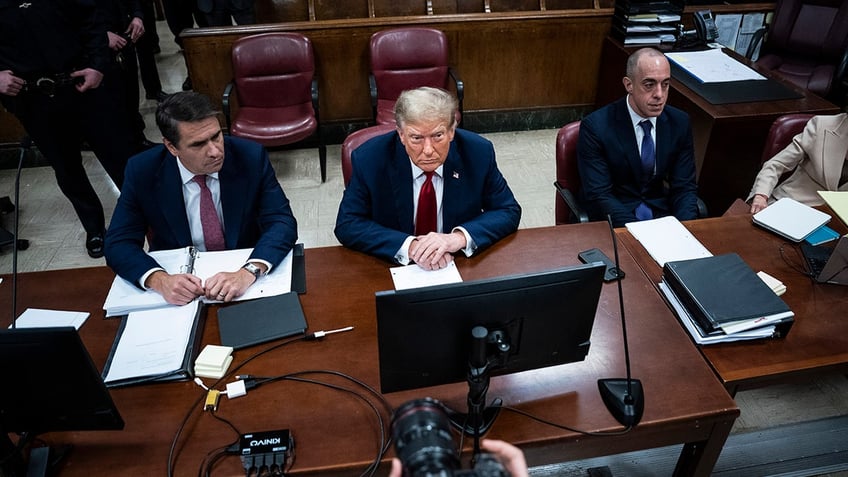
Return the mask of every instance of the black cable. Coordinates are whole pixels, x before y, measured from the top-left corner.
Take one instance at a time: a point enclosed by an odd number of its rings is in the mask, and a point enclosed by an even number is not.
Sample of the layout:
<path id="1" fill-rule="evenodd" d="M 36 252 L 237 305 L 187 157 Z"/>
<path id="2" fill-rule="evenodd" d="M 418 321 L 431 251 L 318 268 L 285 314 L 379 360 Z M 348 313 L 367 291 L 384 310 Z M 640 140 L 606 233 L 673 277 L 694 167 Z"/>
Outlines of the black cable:
<path id="1" fill-rule="evenodd" d="M 167 477 L 173 477 L 175 453 L 176 447 L 179 441 L 179 438 L 185 426 L 200 403 L 205 400 L 207 392 L 205 390 L 196 401 L 189 407 L 188 411 L 176 431 L 169 450 L 167 464 Z M 303 335 L 290 338 L 274 345 L 268 347 L 256 353 L 240 363 L 221 378 L 213 384 L 213 388 L 224 380 L 229 378 L 237 371 L 249 362 L 266 353 L 294 342 L 305 340 L 308 335 Z"/>
<path id="2" fill-rule="evenodd" d="M 504 410 L 510 411 L 538 422 L 547 425 L 560 429 L 588 436 L 617 436 L 626 434 L 634 428 L 629 426 L 620 431 L 598 432 L 585 431 L 552 422 L 519 409 L 507 406 L 499 406 Z"/>

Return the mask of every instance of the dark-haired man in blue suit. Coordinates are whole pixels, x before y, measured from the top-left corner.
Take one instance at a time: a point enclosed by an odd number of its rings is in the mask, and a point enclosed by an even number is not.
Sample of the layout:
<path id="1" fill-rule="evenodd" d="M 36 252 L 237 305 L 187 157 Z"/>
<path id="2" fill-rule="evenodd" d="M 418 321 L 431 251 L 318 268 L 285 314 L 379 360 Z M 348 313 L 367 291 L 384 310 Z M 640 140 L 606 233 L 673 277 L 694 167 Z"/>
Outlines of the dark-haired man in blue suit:
<path id="1" fill-rule="evenodd" d="M 164 146 L 155 147 L 129 159 L 123 188 L 106 235 L 105 252 L 107 263 L 118 275 L 139 286 L 157 291 L 171 304 L 184 304 L 201 295 L 223 301 L 229 301 L 243 294 L 258 277 L 280 263 L 292 248 L 297 237 L 296 222 L 287 199 L 278 182 L 265 150 L 261 145 L 243 139 L 224 137 L 215 110 L 206 96 L 192 92 L 181 92 L 167 98 L 158 106 L 156 119 L 163 136 Z M 204 283 L 192 274 L 168 274 L 143 248 L 146 236 L 151 250 L 172 249 L 193 245 L 202 251 L 247 248 L 254 248 L 247 262 L 241 269 L 216 274 Z"/>
<path id="2" fill-rule="evenodd" d="M 635 221 L 670 215 L 682 220 L 694 219 L 698 216 L 693 142 L 690 122 L 687 113 L 666 105 L 671 76 L 669 63 L 664 54 L 654 48 L 644 48 L 635 52 L 628 58 L 626 75 L 623 80 L 627 96 L 588 115 L 581 122 L 577 151 L 582 200 L 592 220 L 604 219 L 608 213 L 616 227 Z"/>
<path id="3" fill-rule="evenodd" d="M 427 270 L 443 268 L 451 261 L 455 252 L 462 251 L 467 257 L 518 229 L 521 209 L 496 164 L 494 149 L 489 141 L 471 132 L 456 129 L 457 100 L 449 93 L 435 88 L 420 88 L 403 92 L 395 105 L 396 131 L 371 139 L 352 153 L 352 175 L 339 208 L 335 230 L 336 236 L 343 245 L 396 263 L 407 264 L 412 261 Z"/>

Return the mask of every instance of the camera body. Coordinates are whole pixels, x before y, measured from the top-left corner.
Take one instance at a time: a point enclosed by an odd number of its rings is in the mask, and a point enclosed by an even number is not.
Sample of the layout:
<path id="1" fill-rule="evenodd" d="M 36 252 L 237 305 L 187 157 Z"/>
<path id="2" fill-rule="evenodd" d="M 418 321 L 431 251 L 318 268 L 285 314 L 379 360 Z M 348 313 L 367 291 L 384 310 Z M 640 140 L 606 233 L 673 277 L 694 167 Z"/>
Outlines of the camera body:
<path id="1" fill-rule="evenodd" d="M 453 441 L 450 419 L 443 405 L 432 398 L 425 398 L 406 402 L 395 411 L 392 421 L 392 433 L 396 453 L 403 465 L 404 477 L 506 477 L 510 475 L 499 461 L 489 454 L 477 455 L 474 467 L 470 469 L 461 469 L 459 453 Z"/>

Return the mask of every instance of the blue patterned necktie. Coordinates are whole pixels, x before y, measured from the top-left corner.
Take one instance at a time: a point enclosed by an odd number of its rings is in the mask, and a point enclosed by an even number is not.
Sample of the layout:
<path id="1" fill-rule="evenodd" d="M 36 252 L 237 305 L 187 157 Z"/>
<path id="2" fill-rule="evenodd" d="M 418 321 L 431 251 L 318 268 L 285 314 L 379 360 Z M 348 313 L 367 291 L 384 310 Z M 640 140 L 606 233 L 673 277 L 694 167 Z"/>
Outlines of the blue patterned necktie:
<path id="1" fill-rule="evenodd" d="M 642 128 L 644 133 L 642 141 L 640 154 L 642 173 L 642 183 L 647 185 L 654 173 L 655 155 L 655 147 L 653 139 L 651 135 L 652 123 L 648 120 L 643 120 L 638 124 Z M 635 210 L 635 214 L 638 221 L 652 219 L 653 215 L 652 211 L 648 205 L 642 201 Z"/>

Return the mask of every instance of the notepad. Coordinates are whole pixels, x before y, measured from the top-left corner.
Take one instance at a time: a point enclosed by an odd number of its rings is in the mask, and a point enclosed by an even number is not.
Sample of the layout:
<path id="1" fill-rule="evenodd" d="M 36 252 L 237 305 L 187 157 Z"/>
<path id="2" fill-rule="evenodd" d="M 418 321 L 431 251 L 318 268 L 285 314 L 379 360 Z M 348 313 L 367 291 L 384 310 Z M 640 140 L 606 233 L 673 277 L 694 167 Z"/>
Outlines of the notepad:
<path id="1" fill-rule="evenodd" d="M 753 215 L 752 219 L 754 223 L 794 242 L 800 242 L 831 219 L 830 215 L 820 211 L 789 198 L 782 198 L 759 212 Z"/>
<path id="2" fill-rule="evenodd" d="M 290 292 L 285 294 L 248 301 L 224 307 L 218 310 L 218 321 L 221 344 L 235 349 L 239 349 L 302 333 L 306 330 L 307 326 L 297 292 Z"/>

